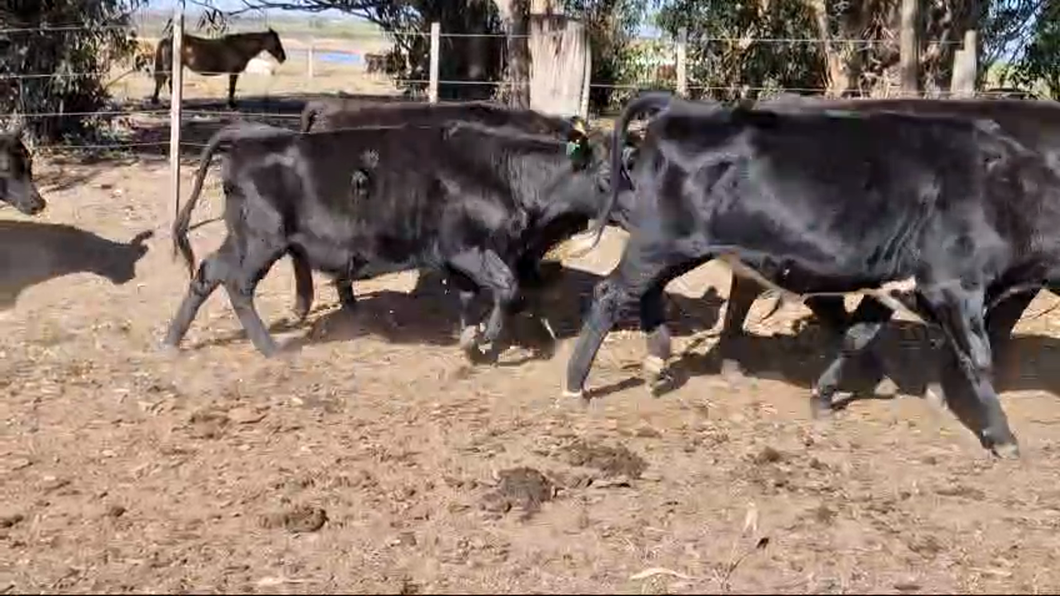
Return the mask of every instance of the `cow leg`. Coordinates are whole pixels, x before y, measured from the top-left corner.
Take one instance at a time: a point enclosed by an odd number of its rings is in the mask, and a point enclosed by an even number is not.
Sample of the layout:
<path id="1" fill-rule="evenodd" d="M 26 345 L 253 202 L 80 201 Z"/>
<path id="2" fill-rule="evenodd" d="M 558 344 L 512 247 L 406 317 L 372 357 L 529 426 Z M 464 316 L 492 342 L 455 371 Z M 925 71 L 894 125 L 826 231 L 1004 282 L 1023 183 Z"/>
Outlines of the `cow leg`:
<path id="1" fill-rule="evenodd" d="M 987 329 L 993 354 L 995 370 L 995 387 L 1000 388 L 1004 382 L 1011 380 L 1012 373 L 1011 368 L 1013 355 L 1008 345 L 1011 339 L 1011 332 L 1021 315 L 1036 295 L 1037 290 L 1012 296 L 997 305 L 987 313 Z M 986 425 L 978 406 L 978 401 L 967 380 L 962 373 L 955 352 L 948 348 L 941 354 L 940 369 L 940 378 L 941 392 L 946 404 L 954 414 L 977 433 Z"/>
<path id="2" fill-rule="evenodd" d="M 960 391 L 950 358 L 944 361 L 945 369 L 941 373 L 946 393 L 962 398 L 967 395 L 970 401 L 959 405 L 972 408 L 981 444 L 999 457 L 1014 458 L 1019 456 L 1018 443 L 1008 424 L 1007 419 L 992 382 L 993 365 L 989 335 L 986 326 L 984 310 L 984 294 L 981 287 L 969 289 L 961 287 L 921 287 L 920 292 L 922 301 L 932 310 L 935 319 L 941 327 L 964 380 L 962 384 L 969 390 L 966 394 Z"/>
<path id="3" fill-rule="evenodd" d="M 236 86 L 239 75 L 237 74 L 230 74 L 229 77 L 228 100 L 227 104 L 229 108 L 234 109 L 237 107 L 234 99 Z"/>
<path id="4" fill-rule="evenodd" d="M 314 287 L 311 269 L 306 254 L 300 249 L 292 247 L 289 252 L 293 268 L 296 286 L 296 299 L 293 312 L 298 323 L 304 321 L 308 315 L 314 298 Z"/>
<path id="5" fill-rule="evenodd" d="M 732 273 L 729 297 L 726 304 L 726 309 L 717 349 L 722 359 L 722 373 L 738 372 L 740 368 L 738 356 L 744 335 L 743 325 L 755 300 L 762 293 L 763 289 L 756 281 Z"/>
<path id="6" fill-rule="evenodd" d="M 518 281 L 510 268 L 493 250 L 483 249 L 471 249 L 451 257 L 448 261 L 448 265 L 466 276 L 480 287 L 490 288 L 493 296 L 494 305 L 482 335 L 472 343 L 480 349 L 484 345 L 488 346 L 486 352 L 491 360 L 499 355 L 499 347 L 496 342 L 503 328 L 503 319 L 510 312 L 511 306 L 518 294 Z"/>
<path id="7" fill-rule="evenodd" d="M 352 281 L 344 277 L 339 277 L 334 280 L 334 284 L 338 295 L 341 308 L 346 311 L 353 311 L 356 307 L 356 298 L 352 286 Z"/>
<path id="8" fill-rule="evenodd" d="M 1012 338 L 1012 331 L 1026 309 L 1037 295 L 1038 290 L 1015 295 L 1008 298 L 995 306 L 987 315 L 987 329 L 993 354 L 995 370 L 995 385 L 1000 390 L 1012 380 L 1015 366 L 1014 357 L 1009 345 Z"/>
<path id="9" fill-rule="evenodd" d="M 237 262 L 232 248 L 232 239 L 229 235 L 220 247 L 201 262 L 196 274 L 189 284 L 188 290 L 169 327 L 163 343 L 164 348 L 176 348 L 189 329 L 199 309 L 221 282 L 231 276 Z"/>
<path id="10" fill-rule="evenodd" d="M 249 242 L 245 242 L 242 261 L 238 270 L 232 271 L 233 275 L 224 280 L 224 285 L 229 297 L 230 302 L 248 337 L 259 352 L 266 357 L 271 357 L 278 351 L 278 347 L 256 309 L 254 302 L 254 292 L 258 284 L 275 262 L 287 251 L 286 247 L 278 247 L 264 238 L 254 238 Z"/>
<path id="11" fill-rule="evenodd" d="M 687 271 L 709 259 L 708 255 L 692 256 L 674 252 L 671 247 L 639 242 L 633 236 L 627 243 L 619 263 L 613 272 L 595 288 L 593 304 L 580 333 L 568 364 L 564 397 L 584 397 L 584 383 L 602 342 L 624 311 L 636 301 L 643 303 L 642 297 L 654 290 L 668 272 Z M 661 301 L 652 303 L 655 298 L 649 298 L 649 304 L 642 308 L 642 326 L 648 314 L 661 321 Z M 668 350 L 668 342 L 659 337 L 649 349 L 654 350 L 661 356 Z M 652 327 L 651 331 L 658 327 L 649 319 L 645 327 Z M 660 284 L 664 289 L 667 281 Z"/>
<path id="12" fill-rule="evenodd" d="M 648 376 L 648 381 L 652 394 L 658 396 L 676 385 L 676 380 L 668 369 L 666 364 L 672 354 L 671 335 L 665 323 L 665 288 L 670 281 L 687 273 L 700 265 L 703 261 L 692 260 L 667 269 L 658 274 L 655 281 L 640 298 L 639 311 L 641 329 L 646 335 L 646 347 L 647 355 L 641 367 Z"/>
<path id="13" fill-rule="evenodd" d="M 820 417 L 831 411 L 832 399 L 842 379 L 846 366 L 864 354 L 871 351 L 873 342 L 879 337 L 879 332 L 883 325 L 889 321 L 893 315 L 893 310 L 877 300 L 866 298 L 861 301 L 852 316 L 854 322 L 845 331 L 839 353 L 832 361 L 819 378 L 812 393 L 811 406 L 814 417 Z"/>

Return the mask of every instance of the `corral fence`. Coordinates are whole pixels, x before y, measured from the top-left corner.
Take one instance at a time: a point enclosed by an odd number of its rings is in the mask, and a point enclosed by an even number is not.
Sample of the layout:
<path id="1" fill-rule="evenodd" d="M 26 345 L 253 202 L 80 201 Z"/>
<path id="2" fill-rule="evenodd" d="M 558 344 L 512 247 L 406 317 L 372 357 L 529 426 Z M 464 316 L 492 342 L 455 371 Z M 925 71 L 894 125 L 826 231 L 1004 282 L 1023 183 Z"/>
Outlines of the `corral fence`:
<path id="1" fill-rule="evenodd" d="M 181 159 L 202 148 L 211 133 L 232 119 L 259 120 L 296 128 L 304 101 L 319 96 L 342 94 L 349 89 L 384 100 L 440 102 L 442 87 L 474 86 L 497 89 L 511 84 L 500 81 L 443 77 L 447 49 L 476 40 L 500 43 L 512 38 L 504 34 L 445 32 L 438 23 L 432 23 L 429 31 L 387 32 L 363 30 L 336 36 L 312 28 L 300 38 L 286 35 L 282 19 L 270 23 L 267 14 L 247 28 L 260 31 L 273 26 L 287 45 L 288 39 L 295 39 L 283 67 L 284 77 L 276 76 L 278 66 L 264 53 L 241 73 L 235 99 L 241 105 L 236 112 L 224 106 L 228 76 L 208 77 L 185 68 L 180 60 L 183 33 L 193 31 L 179 7 L 172 16 L 173 61 L 166 66 L 172 75 L 172 95 L 165 86 L 159 100 L 169 99 L 169 107 L 144 100 L 154 90 L 153 59 L 155 42 L 162 37 L 161 26 L 150 32 L 141 21 L 135 28 L 141 40 L 141 68 L 121 73 L 75 73 L 71 72 L 0 74 L 0 78 L 27 80 L 85 76 L 113 76 L 112 90 L 124 86 L 124 100 L 105 110 L 93 112 L 42 112 L 17 114 L 21 118 L 68 117 L 136 121 L 135 134 L 122 136 L 111 143 L 64 145 L 62 149 L 121 149 L 168 160 L 171 171 L 169 198 L 177 205 L 181 190 Z M 689 57 L 688 32 L 681 30 L 676 37 L 638 38 L 636 71 L 642 73 L 636 81 L 618 84 L 593 81 L 586 75 L 576 111 L 587 117 L 587 95 L 594 89 L 605 88 L 619 94 L 632 94 L 638 90 L 666 87 L 683 96 L 699 96 L 721 90 L 730 94 L 785 91 L 811 95 L 826 94 L 826 89 L 763 88 L 752 85 L 715 86 L 694 81 L 695 65 Z M 379 64 L 393 43 L 400 38 L 425 40 L 430 55 L 426 72 L 412 72 L 406 78 L 388 76 Z M 975 90 L 976 53 L 962 48 L 976 48 L 975 31 L 969 31 L 963 40 L 942 42 L 957 45 L 950 94 L 960 96 L 983 95 Z M 827 43 L 819 39 L 754 39 L 754 43 L 779 45 Z M 829 43 L 910 45 L 906 39 L 868 40 L 833 40 Z M 883 95 L 911 96 L 904 80 L 892 85 Z M 698 38 L 697 43 L 732 44 L 748 40 Z M 401 87 L 424 87 L 424 97 L 402 95 Z M 36 35 L 62 34 L 61 26 L 33 30 Z M 286 92 L 275 93 L 277 81 L 290 87 Z M 245 101 L 256 90 L 260 98 L 256 101 Z M 343 46 L 358 46 L 361 51 L 353 52 Z M 587 59 L 583 72 L 591 72 Z M 354 58 L 343 61 L 343 54 Z"/>

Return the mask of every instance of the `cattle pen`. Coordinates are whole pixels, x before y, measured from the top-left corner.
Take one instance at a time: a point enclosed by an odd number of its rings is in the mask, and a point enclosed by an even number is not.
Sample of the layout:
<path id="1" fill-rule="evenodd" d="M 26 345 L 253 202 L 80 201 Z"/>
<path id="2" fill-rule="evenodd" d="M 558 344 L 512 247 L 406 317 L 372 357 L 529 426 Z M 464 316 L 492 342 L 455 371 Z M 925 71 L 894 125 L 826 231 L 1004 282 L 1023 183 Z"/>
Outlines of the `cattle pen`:
<path id="1" fill-rule="evenodd" d="M 532 358 L 526 345 L 513 348 L 494 366 L 470 365 L 457 345 L 455 305 L 442 290 L 412 297 L 415 270 L 356 282 L 357 312 L 341 312 L 329 277 L 314 273 L 319 298 L 305 323 L 295 323 L 289 310 L 296 286 L 288 258 L 274 267 L 257 291 L 257 305 L 275 338 L 296 348 L 266 360 L 251 346 L 224 296 L 210 298 L 177 353 L 160 351 L 159 343 L 187 285 L 187 271 L 171 254 L 172 189 L 186 201 L 203 143 L 223 124 L 246 119 L 295 129 L 305 100 L 342 93 L 405 101 L 393 78 L 367 71 L 368 56 L 384 53 L 391 39 L 376 31 L 357 31 L 345 37 L 297 39 L 275 21 L 288 60 L 243 71 L 236 92 L 237 110 L 225 107 L 228 79 L 184 71 L 173 108 L 166 88 L 157 107 L 147 101 L 154 84 L 150 72 L 116 73 L 114 109 L 90 114 L 23 113 L 20 118 L 101 118 L 112 133 L 78 144 L 36 147 L 35 175 L 49 207 L 34 217 L 0 209 L 0 542 L 0 589 L 10 592 L 561 593 L 1054 592 L 1060 588 L 1060 435 L 1060 366 L 1059 298 L 1042 291 L 1017 325 L 1011 347 L 1017 368 L 1000 395 L 1026 456 L 1019 462 L 993 460 L 946 408 L 925 398 L 936 356 L 927 328 L 903 317 L 887 325 L 881 349 L 893 378 L 889 386 L 848 388 L 859 396 L 826 422 L 810 419 L 809 389 L 827 362 L 826 335 L 804 307 L 787 306 L 767 320 L 768 300 L 754 304 L 739 372 L 724 371 L 714 349 L 731 281 L 725 264 L 710 262 L 668 285 L 667 308 L 682 385 L 661 397 L 651 397 L 639 374 L 645 343 L 634 316 L 608 337 L 593 370 L 591 406 L 559 399 L 566 366 L 592 290 L 619 260 L 626 233 L 609 228 L 595 252 L 562 260 L 563 274 L 544 305 L 560 344 L 551 359 Z M 190 238 L 198 254 L 208 254 L 222 239 L 220 175 L 211 168 Z M 678 40 L 666 40 L 668 59 L 650 66 L 690 89 L 707 87 L 684 72 L 685 53 Z M 421 101 L 445 78 L 426 76 Z M 63 73 L 21 73 L 8 78 L 57 77 Z"/>

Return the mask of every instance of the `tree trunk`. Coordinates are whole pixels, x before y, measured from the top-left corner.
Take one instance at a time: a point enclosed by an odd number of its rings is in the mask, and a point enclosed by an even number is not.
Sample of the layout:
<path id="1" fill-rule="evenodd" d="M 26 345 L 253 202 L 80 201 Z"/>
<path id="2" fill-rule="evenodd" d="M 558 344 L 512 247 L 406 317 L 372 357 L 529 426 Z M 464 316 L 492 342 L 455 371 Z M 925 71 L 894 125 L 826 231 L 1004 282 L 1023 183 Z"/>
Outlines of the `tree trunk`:
<path id="1" fill-rule="evenodd" d="M 570 116 L 581 113 L 587 65 L 588 37 L 584 25 L 561 14 L 541 14 L 531 13 L 530 18 L 531 83 L 530 90 L 531 108 L 544 113 L 563 116 Z"/>

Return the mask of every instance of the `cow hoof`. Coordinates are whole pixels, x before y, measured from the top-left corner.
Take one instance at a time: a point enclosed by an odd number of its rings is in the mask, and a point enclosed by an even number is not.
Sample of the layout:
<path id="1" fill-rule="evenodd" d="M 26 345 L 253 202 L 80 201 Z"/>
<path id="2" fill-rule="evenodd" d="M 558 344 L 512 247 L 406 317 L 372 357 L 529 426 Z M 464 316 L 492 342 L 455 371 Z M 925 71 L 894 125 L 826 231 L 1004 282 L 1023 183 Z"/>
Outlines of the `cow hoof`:
<path id="1" fill-rule="evenodd" d="M 739 379 L 742 375 L 742 369 L 738 361 L 731 359 L 723 359 L 721 365 L 721 375 L 724 380 L 731 382 Z"/>
<path id="2" fill-rule="evenodd" d="M 680 384 L 679 379 L 674 375 L 668 371 L 663 371 L 657 375 L 653 375 L 649 380 L 649 389 L 651 396 L 657 398 L 678 388 Z"/>
<path id="3" fill-rule="evenodd" d="M 998 458 L 1008 460 L 1018 460 L 1020 457 L 1020 451 L 1017 443 L 1012 442 L 1010 443 L 1006 443 L 996 444 L 991 447 L 991 450 Z"/>
<path id="4" fill-rule="evenodd" d="M 830 400 L 821 396 L 819 392 L 815 389 L 812 394 L 810 402 L 812 419 L 821 420 L 829 418 L 833 413 L 833 411 Z"/>
<path id="5" fill-rule="evenodd" d="M 177 344 L 166 341 L 163 342 L 158 345 L 158 350 L 161 355 L 168 357 L 172 357 L 176 356 L 181 352 Z"/>
<path id="6" fill-rule="evenodd" d="M 472 325 L 464 328 L 461 332 L 459 340 L 459 347 L 464 351 L 470 353 L 475 347 L 479 332 L 478 327 Z"/>
<path id="7" fill-rule="evenodd" d="M 582 402 L 587 402 L 588 400 L 583 389 L 572 391 L 568 389 L 564 389 L 561 394 L 561 398 L 564 400 L 578 400 Z"/>

